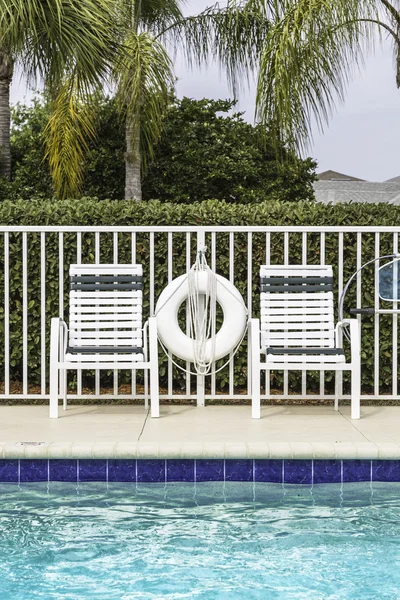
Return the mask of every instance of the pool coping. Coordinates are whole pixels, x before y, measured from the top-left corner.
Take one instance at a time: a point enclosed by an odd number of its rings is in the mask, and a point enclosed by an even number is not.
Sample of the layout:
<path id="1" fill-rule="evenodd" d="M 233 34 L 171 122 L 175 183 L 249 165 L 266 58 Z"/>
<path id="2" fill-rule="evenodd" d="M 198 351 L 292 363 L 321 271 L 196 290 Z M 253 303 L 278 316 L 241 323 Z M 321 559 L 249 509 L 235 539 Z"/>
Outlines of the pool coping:
<path id="1" fill-rule="evenodd" d="M 203 442 L 164 442 L 160 443 L 140 442 L 41 442 L 0 442 L 0 457 L 5 459 L 167 459 L 280 459 L 365 460 L 400 460 L 400 444 L 390 442 L 375 443 L 367 442 L 272 442 L 241 442 L 233 443 Z"/>

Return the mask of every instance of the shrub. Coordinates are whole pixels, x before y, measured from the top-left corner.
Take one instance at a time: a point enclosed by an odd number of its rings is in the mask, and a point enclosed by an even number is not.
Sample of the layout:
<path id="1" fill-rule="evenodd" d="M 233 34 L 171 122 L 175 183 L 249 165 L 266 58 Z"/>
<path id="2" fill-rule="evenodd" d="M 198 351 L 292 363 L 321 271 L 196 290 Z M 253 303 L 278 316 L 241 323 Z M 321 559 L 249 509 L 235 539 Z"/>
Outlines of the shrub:
<path id="1" fill-rule="evenodd" d="M 276 157 L 276 152 L 268 142 L 261 143 L 260 129 L 245 122 L 240 113 L 230 115 L 235 103 L 231 101 L 207 100 L 196 101 L 185 98 L 171 104 L 155 154 L 143 179 L 143 198 L 186 203 L 211 199 L 225 199 L 229 202 L 255 202 L 262 198 L 273 198 L 283 200 L 314 199 L 312 183 L 315 179 L 315 163 L 310 159 L 302 160 L 295 157 L 280 164 Z M 16 105 L 12 112 L 12 182 L 0 181 L 0 199 L 11 198 L 52 197 L 53 189 L 48 163 L 45 159 L 43 132 L 49 116 L 47 104 L 38 96 L 32 106 Z M 90 142 L 85 158 L 83 195 L 116 200 L 123 197 L 125 180 L 125 137 L 124 124 L 117 111 L 115 99 L 97 97 L 96 102 L 96 138 Z"/>

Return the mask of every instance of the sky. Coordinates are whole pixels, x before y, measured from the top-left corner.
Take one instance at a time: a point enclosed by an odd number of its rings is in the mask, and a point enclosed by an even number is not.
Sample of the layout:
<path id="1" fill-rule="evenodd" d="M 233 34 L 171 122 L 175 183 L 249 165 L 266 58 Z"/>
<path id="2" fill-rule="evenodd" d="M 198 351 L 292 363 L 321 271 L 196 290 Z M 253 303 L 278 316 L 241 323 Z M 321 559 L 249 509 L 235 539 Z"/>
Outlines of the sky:
<path id="1" fill-rule="evenodd" d="M 371 181 L 382 181 L 400 175 L 400 91 L 396 88 L 391 45 L 386 41 L 377 44 L 374 54 L 368 56 L 362 71 L 355 76 L 349 86 L 344 104 L 340 105 L 322 134 L 315 128 L 311 145 L 307 154 L 318 162 L 317 172 L 321 172 L 329 169 Z M 223 75 L 217 65 L 210 65 L 206 68 L 189 70 L 182 57 L 177 55 L 175 63 L 178 97 L 185 96 L 197 99 L 206 98 L 231 98 L 232 94 Z M 247 90 L 241 91 L 238 100 L 238 109 L 245 112 L 244 118 L 250 122 L 254 122 L 255 104 L 255 82 Z M 12 86 L 11 99 L 13 103 L 24 100 L 29 101 L 33 94 L 26 89 L 26 83 L 17 73 Z M 188 0 L 185 9 L 186 14 L 196 14 L 211 4 L 213 0 Z"/>

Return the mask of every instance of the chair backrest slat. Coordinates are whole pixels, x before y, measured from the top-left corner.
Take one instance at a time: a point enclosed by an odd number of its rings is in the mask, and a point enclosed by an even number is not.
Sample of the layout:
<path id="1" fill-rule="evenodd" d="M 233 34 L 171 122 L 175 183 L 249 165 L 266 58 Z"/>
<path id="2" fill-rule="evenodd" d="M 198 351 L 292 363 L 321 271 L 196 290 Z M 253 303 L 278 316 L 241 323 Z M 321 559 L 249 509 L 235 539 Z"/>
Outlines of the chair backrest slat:
<path id="1" fill-rule="evenodd" d="M 331 266 L 289 265 L 276 265 L 272 266 L 261 266 L 260 271 L 261 291 L 260 298 L 261 308 L 260 315 L 261 337 L 261 347 L 266 348 L 273 347 L 304 348 L 311 347 L 334 348 L 334 340 L 333 274 Z"/>
<path id="2" fill-rule="evenodd" d="M 133 264 L 121 265 L 70 265 L 70 305 L 69 344 L 70 348 L 104 348 L 108 352 L 114 347 L 120 350 L 126 346 L 132 353 L 132 348 L 141 348 L 143 343 L 142 336 L 142 289 L 143 281 L 142 266 Z"/>

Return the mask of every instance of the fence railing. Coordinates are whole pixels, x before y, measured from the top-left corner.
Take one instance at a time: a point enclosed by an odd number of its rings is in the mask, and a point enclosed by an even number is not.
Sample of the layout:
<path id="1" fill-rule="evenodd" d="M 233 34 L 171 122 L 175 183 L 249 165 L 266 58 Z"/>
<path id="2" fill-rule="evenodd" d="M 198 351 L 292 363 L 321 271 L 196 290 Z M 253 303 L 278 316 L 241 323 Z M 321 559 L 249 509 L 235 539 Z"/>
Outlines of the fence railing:
<path id="1" fill-rule="evenodd" d="M 332 264 L 334 268 L 337 302 L 347 280 L 362 264 L 381 255 L 397 252 L 400 228 L 380 227 L 264 227 L 173 226 L 137 227 L 8 226 L 0 228 L 0 337 L 0 399 L 48 398 L 49 319 L 54 316 L 68 317 L 68 270 L 71 263 L 131 262 L 143 264 L 144 274 L 144 317 L 153 313 L 159 292 L 174 278 L 188 270 L 194 262 L 198 246 L 207 245 L 209 266 L 237 286 L 242 294 L 251 317 L 259 315 L 258 276 L 260 264 Z M 362 369 L 363 399 L 400 399 L 398 385 L 398 315 L 394 313 L 361 317 Z M 129 373 L 86 373 L 70 374 L 68 396 L 73 399 L 118 397 L 124 399 L 144 397 L 140 379 Z M 222 371 L 206 379 L 204 398 L 247 399 L 247 351 L 245 342 L 241 350 Z M 312 396 L 333 398 L 333 375 L 321 372 L 308 374 L 277 374 L 271 384 L 276 398 L 308 398 Z M 196 399 L 198 391 L 197 378 L 177 370 L 169 358 L 160 363 L 161 399 Z M 349 293 L 346 308 L 366 306 L 381 307 L 377 286 L 379 263 L 375 262 L 359 274 Z M 342 394 L 346 398 L 346 380 Z M 397 310 L 397 302 L 389 306 Z"/>

